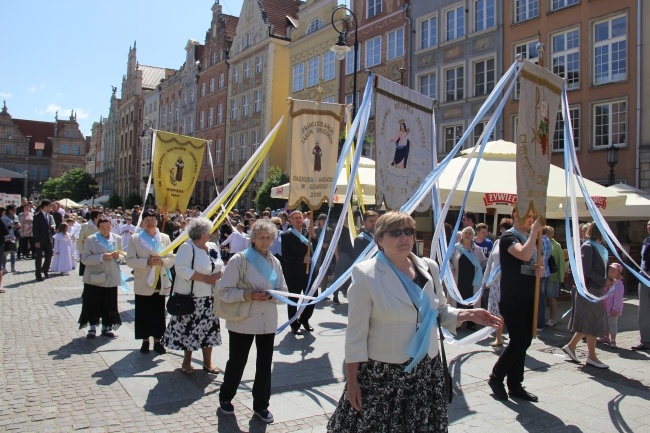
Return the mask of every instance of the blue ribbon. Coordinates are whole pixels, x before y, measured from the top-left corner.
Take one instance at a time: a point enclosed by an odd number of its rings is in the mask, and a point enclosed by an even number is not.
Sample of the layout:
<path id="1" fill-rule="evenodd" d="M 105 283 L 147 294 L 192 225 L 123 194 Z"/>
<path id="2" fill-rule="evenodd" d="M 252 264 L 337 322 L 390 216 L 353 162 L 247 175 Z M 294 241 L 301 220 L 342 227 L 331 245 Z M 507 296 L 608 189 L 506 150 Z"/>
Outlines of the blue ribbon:
<path id="1" fill-rule="evenodd" d="M 115 250 L 115 244 L 111 242 L 103 236 L 100 232 L 93 233 L 93 235 L 96 239 L 109 253 L 113 253 Z M 120 286 L 123 291 L 128 292 L 129 288 L 126 281 L 126 278 L 120 269 L 119 264 L 116 259 L 111 259 L 117 264 L 120 275 Z"/>
<path id="2" fill-rule="evenodd" d="M 290 232 L 300 239 L 300 240 L 303 244 L 308 245 L 308 239 L 294 228 L 290 226 L 289 230 Z"/>
<path id="3" fill-rule="evenodd" d="M 599 253 L 603 262 L 605 268 L 607 269 L 608 258 L 608 254 L 607 250 L 601 243 L 590 240 L 588 240 L 584 243 L 590 245 Z"/>
<path id="4" fill-rule="evenodd" d="M 483 275 L 483 271 L 481 265 L 473 254 L 472 254 L 467 250 L 459 243 L 455 244 L 455 248 L 467 258 L 469 259 L 472 264 L 475 268 L 474 278 L 472 284 L 474 286 L 482 286 Z"/>
<path id="5" fill-rule="evenodd" d="M 372 242 L 374 240 L 372 236 L 371 236 L 365 231 L 364 231 L 360 234 L 362 238 L 369 242 Z"/>
<path id="6" fill-rule="evenodd" d="M 164 250 L 164 248 L 161 243 L 144 230 L 140 232 L 140 237 L 144 239 L 149 246 L 151 250 L 158 254 Z M 170 281 L 172 281 L 172 276 L 170 270 L 162 266 L 165 270 Z"/>
<path id="7" fill-rule="evenodd" d="M 278 276 L 273 267 L 263 256 L 252 247 L 248 246 L 242 253 L 245 257 L 245 258 L 265 279 L 269 281 L 274 289 L 277 288 L 277 284 Z"/>
<path id="8" fill-rule="evenodd" d="M 418 312 L 418 325 L 417 330 L 408 347 L 406 354 L 412 358 L 411 362 L 406 366 L 404 371 L 410 373 L 417 364 L 427 355 L 429 348 L 431 330 L 436 327 L 436 321 L 438 313 L 436 309 L 431 308 L 430 300 L 426 292 L 395 267 L 388 259 L 381 250 L 376 256 L 378 260 L 388 265 L 395 273 L 402 284 L 408 295 Z"/>

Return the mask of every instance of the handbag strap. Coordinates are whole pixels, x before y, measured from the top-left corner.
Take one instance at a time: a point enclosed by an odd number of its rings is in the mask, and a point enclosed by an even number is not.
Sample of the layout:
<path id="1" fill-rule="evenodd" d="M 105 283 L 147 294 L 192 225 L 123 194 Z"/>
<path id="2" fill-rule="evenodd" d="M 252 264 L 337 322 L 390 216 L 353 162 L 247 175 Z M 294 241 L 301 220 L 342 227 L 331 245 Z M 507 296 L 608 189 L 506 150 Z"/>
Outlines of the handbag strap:
<path id="1" fill-rule="evenodd" d="M 445 374 L 449 374 L 449 372 L 444 345 L 444 337 L 442 331 L 440 320 L 440 316 L 437 317 L 438 331 L 439 329 L 440 344 L 439 344 L 442 361 L 443 366 Z M 427 269 L 433 280 L 433 274 L 431 270 L 429 262 L 425 261 L 427 264 Z M 437 296 L 437 292 L 435 282 L 432 281 L 434 288 L 434 292 Z"/>
<path id="2" fill-rule="evenodd" d="M 192 240 L 192 255 L 191 268 L 192 270 L 194 266 L 195 252 L 195 247 Z M 190 296 L 193 296 L 193 293 L 194 281 L 192 278 L 191 283 L 191 287 Z"/>

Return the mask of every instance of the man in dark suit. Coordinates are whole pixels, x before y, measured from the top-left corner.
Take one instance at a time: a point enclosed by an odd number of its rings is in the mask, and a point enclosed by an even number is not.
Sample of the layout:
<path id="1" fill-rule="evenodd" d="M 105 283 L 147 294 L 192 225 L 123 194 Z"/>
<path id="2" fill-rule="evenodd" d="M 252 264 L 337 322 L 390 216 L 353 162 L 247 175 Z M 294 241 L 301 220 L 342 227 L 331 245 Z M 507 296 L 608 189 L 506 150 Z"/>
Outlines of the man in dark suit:
<path id="1" fill-rule="evenodd" d="M 52 237 L 54 233 L 55 225 L 54 219 L 50 214 L 52 201 L 45 199 L 41 201 L 40 211 L 33 216 L 33 238 L 35 250 L 35 272 L 37 281 L 43 281 L 43 276 L 49 278 L 48 273 L 53 253 Z M 43 262 L 43 255 L 45 258 Z"/>
<path id="2" fill-rule="evenodd" d="M 290 215 L 291 228 L 285 231 L 281 235 L 281 245 L 283 261 L 282 266 L 284 276 L 289 292 L 297 294 L 302 294 L 308 286 L 309 280 L 308 266 L 311 260 L 307 243 L 310 242 L 313 236 L 313 226 L 308 229 L 303 227 L 303 216 L 301 211 L 295 211 Z M 310 326 L 309 321 L 313 313 L 314 306 L 312 305 L 304 308 L 298 320 L 291 323 L 292 332 L 296 335 L 301 335 L 300 324 L 308 331 L 313 331 L 313 327 Z M 296 314 L 297 308 L 287 304 L 289 320 Z"/>

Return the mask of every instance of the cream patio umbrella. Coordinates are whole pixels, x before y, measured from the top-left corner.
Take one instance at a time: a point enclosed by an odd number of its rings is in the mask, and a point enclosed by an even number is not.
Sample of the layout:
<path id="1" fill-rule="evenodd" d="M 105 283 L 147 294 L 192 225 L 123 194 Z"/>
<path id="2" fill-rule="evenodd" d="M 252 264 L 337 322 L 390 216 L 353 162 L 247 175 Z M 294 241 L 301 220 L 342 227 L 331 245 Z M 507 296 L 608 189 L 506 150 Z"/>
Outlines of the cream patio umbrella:
<path id="1" fill-rule="evenodd" d="M 495 208 L 499 214 L 509 214 L 516 200 L 516 147 L 515 143 L 500 140 L 487 143 L 468 195 L 465 209 L 484 213 L 487 208 Z M 472 149 L 461 151 L 461 155 L 452 160 L 439 178 L 439 184 L 442 202 L 450 198 L 452 206 L 461 206 L 464 193 L 468 188 L 470 176 L 476 163 L 477 152 L 470 162 L 454 194 L 449 198 L 450 192 Z M 548 184 L 547 219 L 565 219 L 566 186 L 564 169 L 551 164 Z M 592 181 L 584 179 L 587 190 L 601 212 L 606 211 L 615 214 L 625 207 L 626 197 Z M 573 175 L 576 186 L 579 217 L 588 217 L 589 213 L 584 200 Z"/>
<path id="2" fill-rule="evenodd" d="M 79 204 L 70 199 L 66 198 L 56 201 L 56 203 L 57 203 L 63 207 L 76 208 L 82 207 L 83 206 Z"/>
<path id="3" fill-rule="evenodd" d="M 601 212 L 607 221 L 629 221 L 646 220 L 650 219 L 650 193 L 626 184 L 616 184 L 606 188 L 626 197 L 626 201 L 625 206 L 621 209 L 613 211 L 606 209 Z"/>

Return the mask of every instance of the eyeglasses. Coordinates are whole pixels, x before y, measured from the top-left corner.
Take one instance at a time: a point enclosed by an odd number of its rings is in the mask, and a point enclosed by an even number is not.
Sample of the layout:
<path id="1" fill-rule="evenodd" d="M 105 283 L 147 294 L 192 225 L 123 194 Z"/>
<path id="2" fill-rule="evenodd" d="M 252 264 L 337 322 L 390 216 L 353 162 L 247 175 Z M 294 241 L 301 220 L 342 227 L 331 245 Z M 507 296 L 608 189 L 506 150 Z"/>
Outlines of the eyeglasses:
<path id="1" fill-rule="evenodd" d="M 415 229 L 411 228 L 406 228 L 402 229 L 395 229 L 387 231 L 388 234 L 392 237 L 399 237 L 403 235 L 407 236 L 411 236 L 415 233 Z"/>

